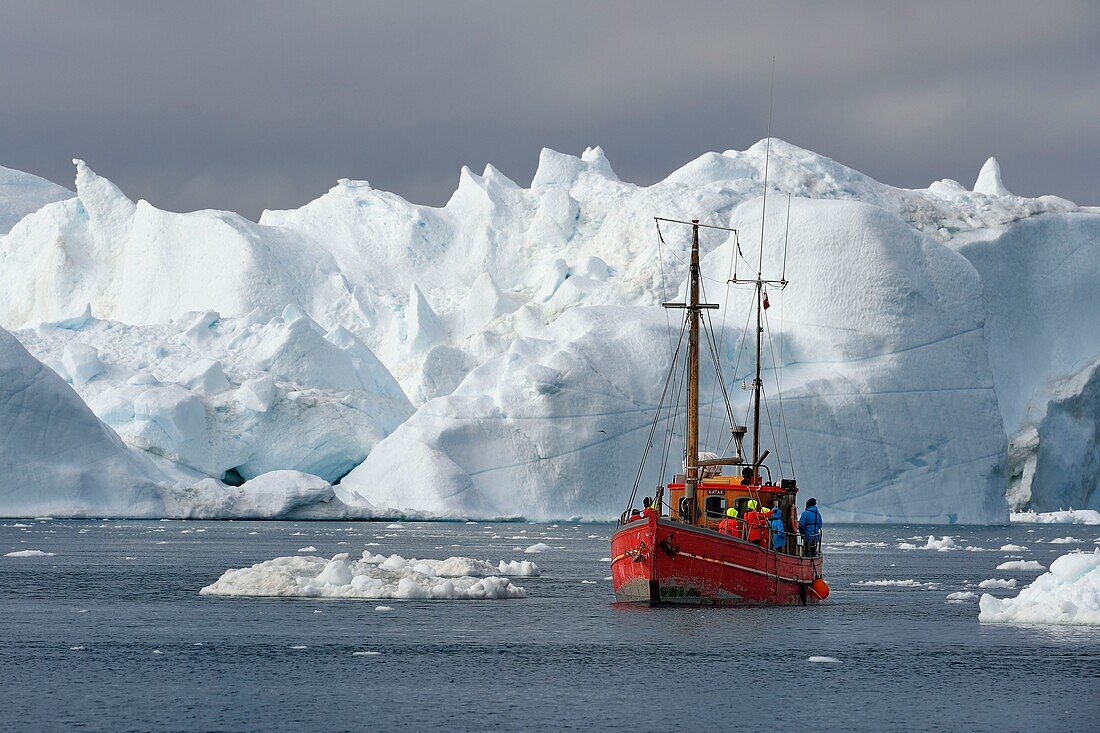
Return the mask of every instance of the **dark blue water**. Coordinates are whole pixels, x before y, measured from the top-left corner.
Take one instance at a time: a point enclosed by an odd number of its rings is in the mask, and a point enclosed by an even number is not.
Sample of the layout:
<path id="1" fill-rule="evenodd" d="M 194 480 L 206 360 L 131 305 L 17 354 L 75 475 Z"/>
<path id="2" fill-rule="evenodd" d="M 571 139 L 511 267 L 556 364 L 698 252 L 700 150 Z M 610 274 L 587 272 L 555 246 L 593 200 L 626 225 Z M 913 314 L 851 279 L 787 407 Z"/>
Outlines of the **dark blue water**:
<path id="1" fill-rule="evenodd" d="M 1091 549 L 1098 527 L 927 528 L 854 526 L 830 529 L 829 541 L 886 541 L 888 548 L 836 548 L 827 555 L 826 574 L 835 590 L 828 604 L 814 608 L 704 609 L 638 609 L 613 607 L 607 562 L 609 526 L 411 524 L 401 531 L 370 523 L 122 522 L 27 521 L 28 528 L 0 525 L 0 552 L 38 548 L 55 556 L 0 559 L 0 726 L 9 730 L 634 730 L 732 729 L 822 731 L 1097 731 L 1100 718 L 1100 630 L 1092 628 L 991 626 L 977 623 L 977 603 L 946 604 L 946 594 L 987 578 L 1035 576 L 994 570 L 1008 553 L 900 551 L 898 540 L 932 532 L 952 534 L 960 544 L 997 548 L 1009 541 L 1032 549 L 1019 554 L 1045 563 L 1076 547 Z M 536 559 L 544 576 L 516 580 L 530 595 L 524 600 L 473 602 L 385 602 L 396 610 L 378 614 L 378 602 L 210 598 L 196 593 L 230 567 L 240 567 L 315 545 L 321 554 L 359 553 L 373 540 L 371 551 L 422 557 L 472 556 L 487 559 Z M 911 579 L 942 584 L 942 589 L 855 586 L 860 580 Z M 539 540 L 564 548 L 533 557 L 513 550 Z M 1086 541 L 1077 545 L 1037 543 L 1068 534 Z M 835 656 L 837 664 L 807 663 L 810 655 Z"/>

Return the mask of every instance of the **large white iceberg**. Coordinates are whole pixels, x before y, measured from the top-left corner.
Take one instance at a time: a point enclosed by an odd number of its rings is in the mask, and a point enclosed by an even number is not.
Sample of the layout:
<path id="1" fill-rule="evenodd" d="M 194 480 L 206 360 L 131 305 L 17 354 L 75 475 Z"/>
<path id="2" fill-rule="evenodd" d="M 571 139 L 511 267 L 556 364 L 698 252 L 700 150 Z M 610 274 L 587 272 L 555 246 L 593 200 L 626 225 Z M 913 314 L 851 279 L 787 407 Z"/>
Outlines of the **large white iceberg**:
<path id="1" fill-rule="evenodd" d="M 444 207 L 419 206 L 360 181 L 344 181 L 296 211 L 267 211 L 256 224 L 229 212 L 169 213 L 130 198 L 78 161 L 75 196 L 40 206 L 0 238 L 0 320 L 72 384 L 127 441 L 203 473 L 235 482 L 276 469 L 299 469 L 333 482 L 370 454 L 334 491 L 351 506 L 374 505 L 444 514 L 614 517 L 635 469 L 667 365 L 665 316 L 655 305 L 675 296 L 688 241 L 683 232 L 666 231 L 667 249 L 656 246 L 653 215 L 736 225 L 746 254 L 758 243 L 766 142 L 745 150 L 704 154 L 650 187 L 620 181 L 599 147 L 574 156 L 544 149 L 531 185 L 524 189 L 488 165 L 480 175 L 463 167 L 456 192 Z M 918 190 L 892 188 L 818 154 L 772 140 L 764 260 L 770 273 L 780 270 L 787 197 L 792 194 L 786 293 L 773 292 L 766 370 L 773 401 L 782 395 L 792 447 L 772 451 L 771 471 L 789 476 L 792 458 L 799 481 L 837 519 L 1003 522 L 1006 466 L 1014 476 L 1014 508 L 1095 507 L 1095 372 L 1086 370 L 1100 355 L 1099 316 L 1100 214 L 1056 197 L 1025 198 L 1010 194 L 995 160 L 987 161 L 972 191 L 949 179 Z M 724 291 L 735 243 L 708 232 L 702 242 L 709 298 L 730 307 L 716 316 L 715 334 L 735 370 L 725 376 L 741 412 L 750 361 L 738 358 L 747 293 Z M 721 433 L 719 404 L 711 398 L 706 405 L 711 436 Z M 334 421 L 345 394 L 362 414 Z M 53 322 L 63 334 L 35 328 Z"/>
<path id="2" fill-rule="evenodd" d="M 980 600 L 979 620 L 988 623 L 1015 623 L 1100 625 L 1100 548 L 1090 553 L 1073 553 L 1061 556 L 1050 565 L 1050 570 L 1039 577 L 1013 598 L 1000 599 L 985 593 Z"/>
<path id="3" fill-rule="evenodd" d="M 836 520 L 960 522 L 1004 521 L 1005 440 L 982 340 L 980 308 L 968 307 L 981 284 L 967 260 L 881 209 L 859 203 L 796 200 L 790 220 L 799 237 L 790 244 L 788 278 L 809 284 L 776 294 L 768 319 L 785 325 L 774 353 L 782 353 L 782 398 L 799 479 Z M 517 514 L 535 518 L 574 516 L 601 518 L 617 515 L 646 441 L 670 359 L 666 315 L 658 308 L 581 307 L 567 310 L 545 330 L 513 340 L 506 353 L 473 370 L 452 394 L 427 402 L 341 483 L 377 504 L 486 516 Z M 742 316 L 748 305 L 745 291 L 709 294 L 738 316 L 715 326 L 725 360 L 733 366 L 743 348 Z M 728 437 L 714 391 L 704 382 L 702 394 L 712 396 L 704 429 L 718 448 Z M 748 239 L 759 236 L 758 201 L 734 210 L 729 220 Z M 709 253 L 703 265 L 725 273 L 734 244 L 732 240 Z M 780 268 L 782 230 L 767 233 L 765 266 Z M 742 359 L 727 384 L 751 378 L 749 359 Z M 774 476 L 790 472 L 785 449 L 770 464 Z M 735 392 L 735 414 L 745 415 L 746 393 Z M 843 277 L 817 278 L 819 272 L 845 273 Z M 387 480 L 401 472 L 403 482 Z"/>

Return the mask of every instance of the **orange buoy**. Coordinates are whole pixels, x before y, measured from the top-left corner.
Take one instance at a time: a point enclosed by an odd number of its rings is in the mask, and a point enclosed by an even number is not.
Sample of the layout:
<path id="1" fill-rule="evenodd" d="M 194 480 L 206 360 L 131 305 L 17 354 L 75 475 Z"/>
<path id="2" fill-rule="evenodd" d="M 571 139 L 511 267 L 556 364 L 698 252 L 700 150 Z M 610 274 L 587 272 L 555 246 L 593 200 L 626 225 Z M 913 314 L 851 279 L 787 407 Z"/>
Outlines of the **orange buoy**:
<path id="1" fill-rule="evenodd" d="M 823 600 L 827 599 L 830 593 L 830 589 L 824 578 L 818 578 L 811 584 L 811 591 L 817 596 L 819 600 Z"/>

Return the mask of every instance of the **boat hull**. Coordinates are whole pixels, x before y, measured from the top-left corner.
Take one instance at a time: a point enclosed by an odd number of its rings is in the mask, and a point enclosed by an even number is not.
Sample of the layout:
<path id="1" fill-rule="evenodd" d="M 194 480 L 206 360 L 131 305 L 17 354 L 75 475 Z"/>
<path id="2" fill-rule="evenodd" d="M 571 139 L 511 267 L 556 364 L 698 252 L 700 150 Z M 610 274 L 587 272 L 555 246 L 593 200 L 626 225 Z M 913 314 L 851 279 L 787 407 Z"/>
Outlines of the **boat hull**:
<path id="1" fill-rule="evenodd" d="M 817 603 L 819 599 L 813 587 L 814 581 L 822 577 L 822 557 L 804 558 L 768 550 L 740 538 L 662 518 L 651 517 L 624 525 L 613 535 L 611 544 L 612 578 L 617 602 L 646 604 L 788 605 Z"/>

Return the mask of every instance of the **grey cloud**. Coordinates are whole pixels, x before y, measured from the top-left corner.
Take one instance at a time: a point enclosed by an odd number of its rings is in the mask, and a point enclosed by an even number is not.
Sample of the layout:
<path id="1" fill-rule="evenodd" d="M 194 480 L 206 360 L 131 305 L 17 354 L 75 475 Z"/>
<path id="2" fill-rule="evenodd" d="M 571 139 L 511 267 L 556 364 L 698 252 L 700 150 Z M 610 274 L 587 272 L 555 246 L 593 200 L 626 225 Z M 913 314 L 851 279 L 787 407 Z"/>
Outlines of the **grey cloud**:
<path id="1" fill-rule="evenodd" d="M 0 164 L 71 182 L 70 157 L 80 156 L 131 194 L 168 209 L 230 208 L 256 218 L 263 208 L 294 207 L 326 191 L 340 177 L 361 178 L 422 203 L 443 203 L 454 188 L 460 166 L 491 163 L 523 184 L 529 180 L 543 145 L 571 152 L 600 143 L 623 178 L 649 184 L 703 151 L 745 147 L 766 135 L 770 57 L 776 55 L 775 134 L 899 186 L 921 186 L 945 176 L 970 184 L 985 156 L 998 155 L 1009 187 L 1024 194 L 1054 193 L 1084 203 L 1100 203 L 1095 164 L 1100 156 L 1100 9 L 1088 2 L 859 3 L 810 1 L 765 3 L 303 3 L 299 2 L 221 3 L 43 2 L 5 5 L 0 12 Z"/>

